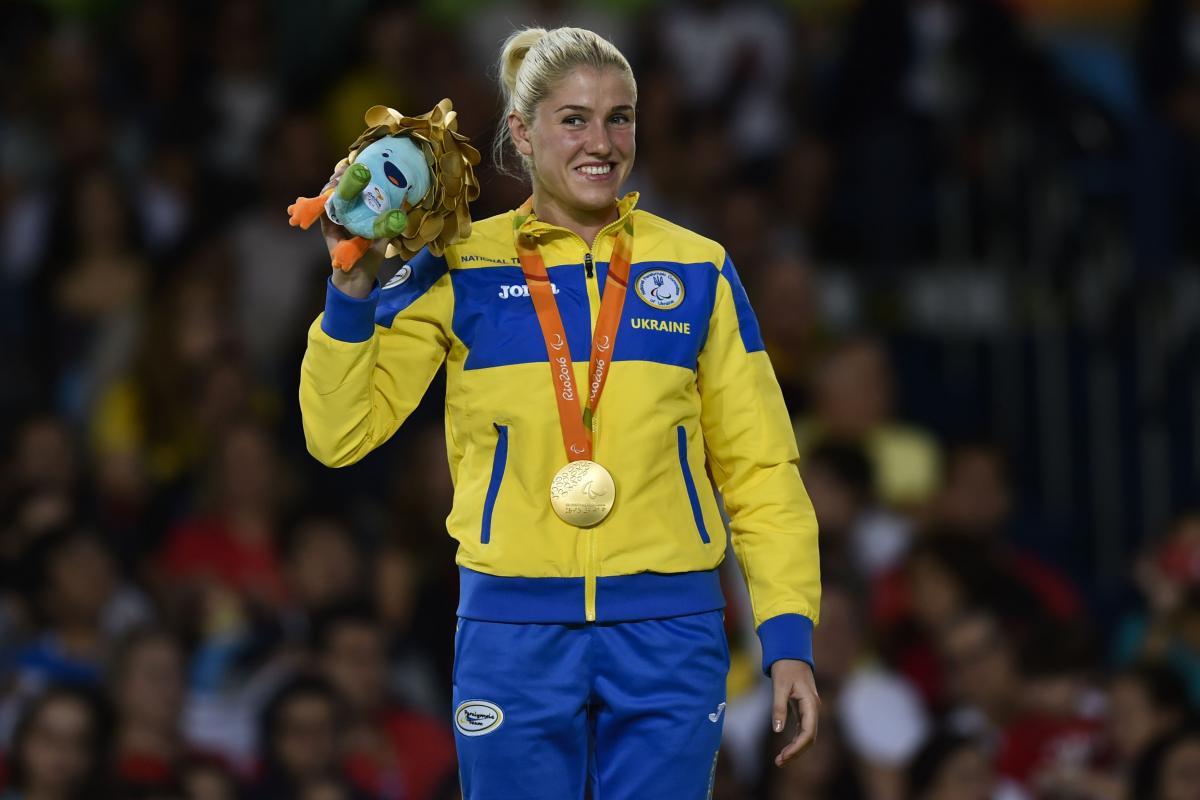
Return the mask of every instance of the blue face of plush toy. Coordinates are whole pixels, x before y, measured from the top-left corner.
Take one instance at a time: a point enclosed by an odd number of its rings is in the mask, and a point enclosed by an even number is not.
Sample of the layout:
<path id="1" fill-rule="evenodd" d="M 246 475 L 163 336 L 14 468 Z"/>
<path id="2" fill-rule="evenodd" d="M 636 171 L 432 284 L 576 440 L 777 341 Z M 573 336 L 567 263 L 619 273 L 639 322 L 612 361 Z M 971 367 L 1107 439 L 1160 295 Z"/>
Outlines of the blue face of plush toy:
<path id="1" fill-rule="evenodd" d="M 359 152 L 340 180 L 337 188 L 326 203 L 326 211 L 332 221 L 343 226 L 355 235 L 370 239 L 391 238 L 399 234 L 406 221 L 402 210 L 406 201 L 410 207 L 417 205 L 429 190 L 431 177 L 423 152 L 410 138 L 387 136 L 374 142 Z"/>

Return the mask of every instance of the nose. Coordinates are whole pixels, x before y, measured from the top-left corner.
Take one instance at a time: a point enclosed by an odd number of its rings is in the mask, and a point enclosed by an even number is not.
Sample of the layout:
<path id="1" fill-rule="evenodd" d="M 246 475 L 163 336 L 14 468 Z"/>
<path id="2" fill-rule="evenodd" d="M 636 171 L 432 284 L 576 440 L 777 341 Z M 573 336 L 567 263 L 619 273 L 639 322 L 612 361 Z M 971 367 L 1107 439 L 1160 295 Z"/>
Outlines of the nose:
<path id="1" fill-rule="evenodd" d="M 602 124 L 592 126 L 586 144 L 587 154 L 595 156 L 607 156 L 612 150 L 612 143 L 606 126 Z"/>

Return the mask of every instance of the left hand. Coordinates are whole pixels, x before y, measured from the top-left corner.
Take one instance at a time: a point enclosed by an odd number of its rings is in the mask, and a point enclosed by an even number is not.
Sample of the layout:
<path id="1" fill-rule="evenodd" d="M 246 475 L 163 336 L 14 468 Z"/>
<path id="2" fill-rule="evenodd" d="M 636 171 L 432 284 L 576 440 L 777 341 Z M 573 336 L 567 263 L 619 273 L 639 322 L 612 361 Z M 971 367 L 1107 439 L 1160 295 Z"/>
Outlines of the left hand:
<path id="1" fill-rule="evenodd" d="M 820 704 L 812 670 L 807 662 L 791 659 L 779 659 L 771 665 L 770 670 L 773 688 L 772 729 L 775 733 L 781 732 L 786 724 L 788 708 L 792 707 L 797 719 L 797 733 L 775 758 L 775 766 L 781 766 L 809 747 L 816 739 Z"/>

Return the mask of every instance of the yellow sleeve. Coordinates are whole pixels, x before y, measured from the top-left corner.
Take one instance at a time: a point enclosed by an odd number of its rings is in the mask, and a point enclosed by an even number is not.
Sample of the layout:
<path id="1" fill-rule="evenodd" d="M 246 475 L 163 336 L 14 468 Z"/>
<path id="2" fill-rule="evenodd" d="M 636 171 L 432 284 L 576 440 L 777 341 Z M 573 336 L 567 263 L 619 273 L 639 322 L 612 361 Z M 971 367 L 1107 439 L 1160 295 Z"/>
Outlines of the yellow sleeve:
<path id="1" fill-rule="evenodd" d="M 763 648 L 763 670 L 769 672 L 770 664 L 783 657 L 812 661 L 812 630 L 819 617 L 820 579 L 816 516 L 798 471 L 798 454 L 789 416 L 749 301 L 731 261 L 726 257 L 719 275 L 708 337 L 699 358 L 698 383 L 702 404 L 702 423 L 710 468 L 731 520 L 732 546 L 747 581 L 757 629 Z"/>
<path id="2" fill-rule="evenodd" d="M 305 438 L 309 452 L 326 466 L 337 467 L 352 464 L 389 439 L 419 403 L 450 349 L 453 308 L 453 290 L 445 259 L 422 250 L 383 287 L 377 285 L 364 300 L 349 297 L 328 283 L 325 311 L 312 323 L 302 364 L 299 395 Z"/>

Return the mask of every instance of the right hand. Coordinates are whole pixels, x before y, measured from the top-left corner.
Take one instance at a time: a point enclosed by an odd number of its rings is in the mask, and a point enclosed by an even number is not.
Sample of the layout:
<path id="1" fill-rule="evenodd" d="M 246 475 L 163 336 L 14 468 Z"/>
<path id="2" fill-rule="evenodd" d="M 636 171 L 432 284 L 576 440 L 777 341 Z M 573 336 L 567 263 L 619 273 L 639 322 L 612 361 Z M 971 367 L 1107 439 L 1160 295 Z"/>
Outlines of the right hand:
<path id="1" fill-rule="evenodd" d="M 335 287 L 351 297 L 366 298 L 371 292 L 384 257 L 388 241 L 384 239 L 375 241 L 364 255 L 347 271 L 332 268 L 332 281 Z M 346 239 L 353 238 L 354 234 L 329 219 L 328 214 L 323 213 L 320 220 L 322 233 L 331 256 L 338 243 Z M 322 194 L 335 187 L 348 166 L 348 163 L 341 163 L 336 169 L 322 190 Z"/>

